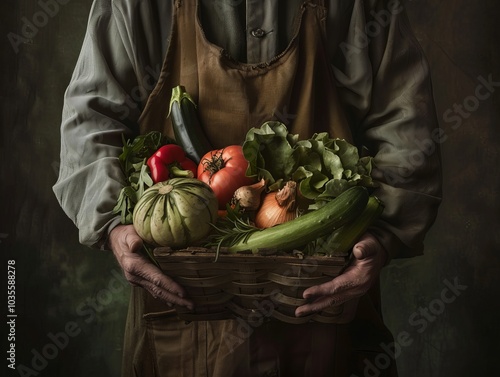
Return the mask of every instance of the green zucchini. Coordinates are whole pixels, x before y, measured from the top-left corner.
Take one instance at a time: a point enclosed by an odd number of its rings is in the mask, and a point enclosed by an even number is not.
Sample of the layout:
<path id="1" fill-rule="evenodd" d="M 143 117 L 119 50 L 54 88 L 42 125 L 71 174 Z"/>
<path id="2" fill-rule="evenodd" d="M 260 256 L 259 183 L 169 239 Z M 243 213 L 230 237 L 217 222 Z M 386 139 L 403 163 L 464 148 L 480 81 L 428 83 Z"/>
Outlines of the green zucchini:
<path id="1" fill-rule="evenodd" d="M 245 237 L 230 245 L 227 248 L 229 252 L 238 252 L 249 250 L 257 254 L 259 249 L 277 249 L 285 251 L 296 249 L 331 232 L 345 224 L 354 220 L 360 215 L 368 202 L 369 194 L 366 188 L 361 186 L 354 186 L 343 193 L 319 209 L 298 217 L 295 219 L 269 228 L 256 230 L 250 233 Z"/>
<path id="2" fill-rule="evenodd" d="M 350 222 L 338 229 L 331 235 L 318 241 L 316 245 L 316 252 L 324 253 L 328 255 L 343 254 L 349 252 L 361 236 L 366 232 L 368 228 L 382 213 L 384 209 L 383 203 L 375 196 L 370 196 L 367 205 L 361 214 L 357 217 L 355 221 Z"/>
<path id="3" fill-rule="evenodd" d="M 169 115 L 171 118 L 175 140 L 184 150 L 188 157 L 198 164 L 205 154 L 213 149 L 204 132 L 200 123 L 194 101 L 191 97 L 185 90 L 184 86 L 177 86 L 173 88 L 170 103 Z"/>

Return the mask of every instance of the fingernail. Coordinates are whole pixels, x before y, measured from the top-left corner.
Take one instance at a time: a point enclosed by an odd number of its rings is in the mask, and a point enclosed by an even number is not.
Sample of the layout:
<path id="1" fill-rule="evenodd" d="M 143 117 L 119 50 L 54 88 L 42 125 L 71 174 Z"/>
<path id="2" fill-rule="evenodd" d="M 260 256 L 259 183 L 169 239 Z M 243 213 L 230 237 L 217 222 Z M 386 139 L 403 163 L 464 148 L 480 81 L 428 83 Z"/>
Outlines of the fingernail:
<path id="1" fill-rule="evenodd" d="M 194 306 L 192 305 L 187 305 L 187 308 L 192 311 L 193 309 L 194 311 Z"/>
<path id="2" fill-rule="evenodd" d="M 173 304 L 169 302 L 167 302 L 167 305 L 172 308 L 173 306 Z"/>

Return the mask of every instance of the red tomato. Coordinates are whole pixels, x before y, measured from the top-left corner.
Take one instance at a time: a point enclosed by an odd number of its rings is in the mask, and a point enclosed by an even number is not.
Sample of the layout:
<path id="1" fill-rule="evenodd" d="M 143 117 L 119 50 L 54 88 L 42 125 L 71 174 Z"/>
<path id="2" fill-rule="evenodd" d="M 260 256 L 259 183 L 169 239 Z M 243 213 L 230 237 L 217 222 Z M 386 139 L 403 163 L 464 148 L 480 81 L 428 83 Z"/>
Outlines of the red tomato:
<path id="1" fill-rule="evenodd" d="M 225 148 L 211 151 L 205 154 L 202 158 L 198 166 L 198 171 L 197 178 L 206 183 L 213 189 L 218 200 L 220 209 L 225 209 L 227 203 L 230 203 L 234 193 L 239 187 L 252 184 L 255 180 L 245 175 L 248 165 L 248 163 L 243 154 L 242 147 L 238 145 L 232 145 Z"/>

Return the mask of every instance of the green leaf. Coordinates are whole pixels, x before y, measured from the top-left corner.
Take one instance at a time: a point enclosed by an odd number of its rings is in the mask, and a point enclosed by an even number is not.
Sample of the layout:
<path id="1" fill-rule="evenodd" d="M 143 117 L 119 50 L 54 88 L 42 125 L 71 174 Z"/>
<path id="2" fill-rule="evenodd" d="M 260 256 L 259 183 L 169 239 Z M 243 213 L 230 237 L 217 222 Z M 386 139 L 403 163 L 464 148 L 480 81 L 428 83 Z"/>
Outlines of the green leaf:
<path id="1" fill-rule="evenodd" d="M 272 184 L 268 185 L 268 188 L 267 188 L 269 192 L 276 191 L 284 187 L 284 183 L 283 179 L 279 179 Z"/>
<path id="2" fill-rule="evenodd" d="M 358 149 L 353 145 L 342 139 L 336 139 L 334 144 L 338 147 L 338 151 L 335 153 L 340 157 L 342 165 L 345 169 L 354 169 L 358 162 L 359 158 Z"/>
<path id="3" fill-rule="evenodd" d="M 329 200 L 334 198 L 338 196 L 349 188 L 356 184 L 352 183 L 344 179 L 332 179 L 326 183 L 324 187 L 324 191 L 318 196 L 318 199 L 325 200 Z"/>
<path id="4" fill-rule="evenodd" d="M 142 181 L 144 182 L 145 186 L 150 187 L 154 184 L 154 183 L 149 173 L 149 169 L 147 165 L 144 165 L 143 168 L 141 176 Z"/>
<path id="5" fill-rule="evenodd" d="M 305 173 L 309 176 L 306 178 L 299 181 L 299 191 L 305 198 L 310 199 L 314 199 L 322 193 L 324 185 L 329 181 L 329 178 L 317 170 L 311 169 L 307 169 L 311 167 L 305 166 L 307 167 L 301 167 L 296 171 L 302 175 Z M 300 175 L 298 173 L 297 177 Z"/>
<path id="6" fill-rule="evenodd" d="M 340 179 L 344 171 L 344 167 L 341 160 L 339 156 L 334 153 L 331 149 L 325 149 L 323 155 L 323 160 L 325 167 L 328 171 L 331 177 L 335 179 Z"/>
<path id="7" fill-rule="evenodd" d="M 302 140 L 297 143 L 296 150 L 297 157 L 299 165 L 310 165 L 315 166 L 316 169 L 321 170 L 322 162 L 322 156 L 323 150 L 322 145 L 320 145 L 314 140 L 311 139 L 307 140 Z"/>
<path id="8" fill-rule="evenodd" d="M 139 177 L 138 184 L 137 194 L 139 198 L 141 197 L 145 190 L 149 187 L 153 185 L 153 182 L 148 172 L 149 170 L 148 166 L 144 163 L 142 166 Z"/>
<path id="9" fill-rule="evenodd" d="M 243 153 L 249 164 L 247 171 L 247 175 L 266 179 L 271 184 L 275 183 L 278 179 L 288 180 L 290 176 L 297 166 L 296 158 L 293 154 L 294 150 L 289 140 L 294 144 L 294 138 L 289 138 L 285 125 L 279 122 L 266 122 L 259 128 L 253 128 L 248 131 L 243 147 Z"/>
<path id="10" fill-rule="evenodd" d="M 313 174 L 313 172 L 309 170 L 305 167 L 304 166 L 300 166 L 293 174 L 291 178 L 293 180 L 297 182 L 304 180 L 312 176 Z"/>
<path id="11" fill-rule="evenodd" d="M 133 208 L 137 202 L 136 191 L 130 186 L 124 186 L 120 192 L 120 194 L 116 204 L 113 210 L 113 214 L 120 214 L 121 218 L 121 224 L 132 224 Z"/>
<path id="12" fill-rule="evenodd" d="M 159 268 L 161 269 L 161 267 L 159 263 L 155 258 L 153 250 L 149 248 L 146 244 L 143 244 L 143 249 L 145 252 L 146 257 Z"/>

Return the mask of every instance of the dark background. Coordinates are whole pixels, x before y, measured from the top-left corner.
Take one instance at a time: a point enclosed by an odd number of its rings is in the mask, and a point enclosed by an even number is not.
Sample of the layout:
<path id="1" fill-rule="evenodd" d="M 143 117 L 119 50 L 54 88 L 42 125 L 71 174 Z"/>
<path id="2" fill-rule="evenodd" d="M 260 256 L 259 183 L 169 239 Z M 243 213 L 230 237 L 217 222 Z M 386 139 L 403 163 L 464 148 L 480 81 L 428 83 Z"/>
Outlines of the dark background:
<path id="1" fill-rule="evenodd" d="M 500 2 L 493 0 L 406 0 L 406 6 L 416 35 L 427 55 L 432 69 L 437 110 L 446 139 L 442 144 L 444 182 L 444 200 L 436 223 L 427 237 L 425 257 L 394 261 L 382 274 L 383 302 L 386 321 L 395 335 L 406 334 L 408 342 L 396 354 L 401 377 L 498 376 L 499 335 L 500 231 L 499 226 L 500 202 L 497 195 L 500 184 L 498 164 L 500 136 L 498 129 L 500 97 L 500 86 L 492 88 L 493 93 L 486 99 L 474 101 L 480 77 L 500 82 L 499 16 Z M 2 276 L 6 276 L 8 258 L 16 261 L 16 362 L 34 370 L 20 375 L 119 377 L 122 337 L 129 291 L 110 253 L 88 249 L 79 245 L 76 229 L 58 206 L 51 189 L 56 180 L 59 160 L 59 128 L 63 94 L 68 83 L 80 49 L 92 0 L 62 0 L 58 10 L 44 20 L 42 15 L 38 22 L 41 26 L 15 50 L 8 37 L 11 32 L 22 36 L 23 17 L 32 21 L 42 9 L 39 2 L 31 0 L 4 0 L 1 4 L 1 93 L 2 125 L 0 133 L 1 189 L 0 245 L 2 258 Z M 448 283 L 462 286 L 453 302 L 444 303 L 440 297 Z M 467 106 L 459 120 L 449 121 L 443 118 L 458 105 Z M 2 327 L 2 344 L 6 343 L 8 327 L 5 323 Z M 19 375 L 6 367 L 7 361 L 1 357 L 9 376 Z M 1 289 L 3 298 L 8 286 L 5 278 Z M 1 312 L 6 313 L 8 301 L 3 299 Z M 48 356 L 49 361 L 37 356 L 39 352 Z M 10 348 L 5 345 L 2 354 Z"/>

